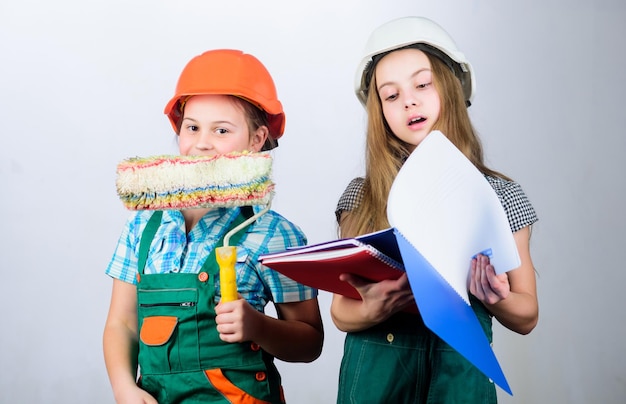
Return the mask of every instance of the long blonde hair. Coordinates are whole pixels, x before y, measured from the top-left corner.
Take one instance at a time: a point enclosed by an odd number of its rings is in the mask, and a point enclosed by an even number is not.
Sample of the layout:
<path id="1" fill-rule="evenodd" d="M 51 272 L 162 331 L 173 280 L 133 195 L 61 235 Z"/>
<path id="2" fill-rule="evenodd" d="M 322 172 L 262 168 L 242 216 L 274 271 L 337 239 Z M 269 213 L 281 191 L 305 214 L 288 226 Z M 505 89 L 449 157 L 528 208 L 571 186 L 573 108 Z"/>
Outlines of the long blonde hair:
<path id="1" fill-rule="evenodd" d="M 369 85 L 366 109 L 368 118 L 366 140 L 366 172 L 363 188 L 363 194 L 359 204 L 350 212 L 343 215 L 340 225 L 340 237 L 350 237 L 384 229 L 390 226 L 386 214 L 388 195 L 395 177 L 410 153 L 410 145 L 402 141 L 393 134 L 384 117 L 380 98 L 376 89 L 375 69 L 374 65 Z M 433 75 L 433 83 L 440 97 L 441 107 L 439 117 L 432 130 L 440 130 L 483 174 L 510 179 L 502 174 L 487 167 L 484 162 L 482 145 L 473 127 L 467 109 L 461 83 L 452 70 L 439 58 L 424 51 L 430 62 Z"/>

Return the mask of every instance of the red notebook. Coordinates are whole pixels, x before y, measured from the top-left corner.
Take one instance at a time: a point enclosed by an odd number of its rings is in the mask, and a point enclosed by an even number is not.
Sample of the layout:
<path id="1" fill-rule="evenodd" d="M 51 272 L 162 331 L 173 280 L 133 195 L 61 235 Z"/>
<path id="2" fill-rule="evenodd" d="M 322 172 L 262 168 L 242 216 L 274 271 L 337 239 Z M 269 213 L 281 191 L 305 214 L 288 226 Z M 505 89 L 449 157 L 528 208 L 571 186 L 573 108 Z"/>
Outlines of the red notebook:
<path id="1" fill-rule="evenodd" d="M 404 272 L 404 267 L 401 260 L 396 259 L 400 256 L 392 229 L 387 230 L 349 239 L 343 239 L 335 241 L 295 248 L 276 253 L 261 255 L 258 260 L 263 264 L 302 284 L 322 290 L 343 295 L 355 299 L 360 299 L 360 295 L 351 285 L 338 279 L 341 273 L 352 273 L 372 281 L 379 281 L 387 279 L 398 279 Z M 384 253 L 379 248 L 388 249 Z"/>

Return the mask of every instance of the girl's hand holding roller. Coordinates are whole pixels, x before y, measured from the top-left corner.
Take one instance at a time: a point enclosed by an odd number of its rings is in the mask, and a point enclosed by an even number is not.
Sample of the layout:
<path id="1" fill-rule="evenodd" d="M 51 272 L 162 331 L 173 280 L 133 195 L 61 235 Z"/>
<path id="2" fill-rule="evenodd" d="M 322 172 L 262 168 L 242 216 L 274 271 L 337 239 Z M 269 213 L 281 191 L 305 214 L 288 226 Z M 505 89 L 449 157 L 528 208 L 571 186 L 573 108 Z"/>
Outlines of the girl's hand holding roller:
<path id="1" fill-rule="evenodd" d="M 227 302 L 220 302 L 216 307 L 216 318 L 217 330 L 222 340 L 230 343 L 250 341 L 255 341 L 258 330 L 262 329 L 262 323 L 264 315 L 256 310 L 245 300 L 239 294 L 239 299 Z"/>

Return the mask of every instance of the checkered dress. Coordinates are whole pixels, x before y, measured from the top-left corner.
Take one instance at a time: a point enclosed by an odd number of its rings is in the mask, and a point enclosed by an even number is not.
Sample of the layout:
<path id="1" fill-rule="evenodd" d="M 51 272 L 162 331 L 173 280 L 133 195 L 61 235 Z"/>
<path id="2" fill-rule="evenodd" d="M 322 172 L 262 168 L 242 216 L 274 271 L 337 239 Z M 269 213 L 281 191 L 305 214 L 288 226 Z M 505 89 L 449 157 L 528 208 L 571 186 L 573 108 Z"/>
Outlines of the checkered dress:
<path id="1" fill-rule="evenodd" d="M 538 218 L 533 207 L 518 183 L 491 176 L 484 176 L 496 193 L 507 215 L 512 232 L 515 232 L 536 222 Z M 364 178 L 358 177 L 351 181 L 340 198 L 337 205 L 335 213 L 338 222 L 343 211 L 350 211 L 360 204 L 363 193 Z"/>

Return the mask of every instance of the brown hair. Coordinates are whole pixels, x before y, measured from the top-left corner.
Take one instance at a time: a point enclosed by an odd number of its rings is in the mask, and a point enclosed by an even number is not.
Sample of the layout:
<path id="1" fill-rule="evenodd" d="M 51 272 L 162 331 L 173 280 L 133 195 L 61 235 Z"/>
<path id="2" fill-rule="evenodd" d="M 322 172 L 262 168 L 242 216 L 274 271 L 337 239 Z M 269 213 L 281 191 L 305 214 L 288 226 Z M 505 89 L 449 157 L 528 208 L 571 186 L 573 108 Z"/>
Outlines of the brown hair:
<path id="1" fill-rule="evenodd" d="M 390 227 L 386 215 L 388 195 L 395 177 L 410 153 L 410 145 L 397 138 L 390 129 L 384 117 L 380 98 L 376 89 L 375 70 L 369 83 L 366 109 L 368 117 L 366 140 L 366 173 L 363 188 L 363 196 L 359 205 L 348 214 L 344 213 L 340 225 L 340 237 L 352 237 Z M 440 97 L 441 105 L 439 117 L 432 129 L 441 131 L 483 174 L 510 179 L 502 174 L 487 167 L 484 162 L 482 145 L 471 122 L 467 109 L 461 83 L 447 64 L 439 58 L 426 51 L 424 52 L 430 61 L 433 77 L 433 83 Z M 374 64 L 372 70 L 377 69 Z"/>
<path id="2" fill-rule="evenodd" d="M 235 96 L 229 96 L 234 99 L 239 106 L 243 109 L 250 133 L 254 133 L 257 129 L 263 126 L 269 127 L 268 115 L 265 111 L 246 99 Z M 267 138 L 261 150 L 262 151 L 270 150 L 278 146 L 278 141 L 268 134 Z"/>

